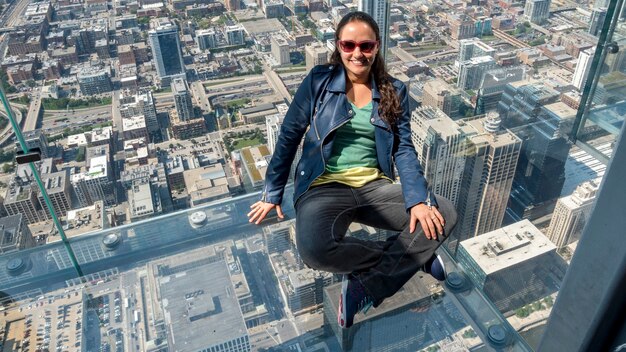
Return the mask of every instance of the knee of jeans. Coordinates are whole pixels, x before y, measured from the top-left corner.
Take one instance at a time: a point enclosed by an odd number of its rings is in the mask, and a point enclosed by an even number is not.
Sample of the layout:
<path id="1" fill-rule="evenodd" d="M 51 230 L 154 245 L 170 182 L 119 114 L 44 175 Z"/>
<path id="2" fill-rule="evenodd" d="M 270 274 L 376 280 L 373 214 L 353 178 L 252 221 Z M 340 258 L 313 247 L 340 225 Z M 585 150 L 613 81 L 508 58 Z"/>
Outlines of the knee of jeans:
<path id="1" fill-rule="evenodd" d="M 446 198 L 440 196 L 436 196 L 439 211 L 440 211 L 444 218 L 446 223 L 446 227 L 451 228 L 455 226 L 457 221 L 457 212 L 452 202 Z"/>
<path id="2" fill-rule="evenodd" d="M 311 268 L 317 270 L 333 272 L 333 269 L 336 268 L 336 261 L 332 258 L 333 248 L 321 243 L 307 243 L 307 245 L 301 245 L 298 249 L 300 257 L 305 264 Z"/>

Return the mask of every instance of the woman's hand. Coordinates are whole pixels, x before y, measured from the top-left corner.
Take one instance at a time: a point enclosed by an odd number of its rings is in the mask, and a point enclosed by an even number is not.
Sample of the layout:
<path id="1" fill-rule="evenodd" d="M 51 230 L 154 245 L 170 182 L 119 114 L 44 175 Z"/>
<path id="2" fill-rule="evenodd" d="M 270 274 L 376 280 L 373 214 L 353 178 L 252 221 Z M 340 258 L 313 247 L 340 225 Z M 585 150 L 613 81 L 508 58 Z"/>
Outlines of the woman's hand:
<path id="1" fill-rule="evenodd" d="M 435 240 L 437 239 L 437 234 L 443 235 L 443 227 L 445 224 L 445 220 L 436 207 L 430 207 L 425 204 L 421 203 L 410 208 L 410 233 L 413 233 L 416 229 L 418 220 L 421 225 L 425 235 L 428 239 Z"/>
<path id="2" fill-rule="evenodd" d="M 249 218 L 249 222 L 251 223 L 253 222 L 258 225 L 274 207 L 276 210 L 277 214 L 280 219 L 284 219 L 284 214 L 283 214 L 281 206 L 275 204 L 259 201 L 250 206 L 251 210 L 247 215 Z"/>

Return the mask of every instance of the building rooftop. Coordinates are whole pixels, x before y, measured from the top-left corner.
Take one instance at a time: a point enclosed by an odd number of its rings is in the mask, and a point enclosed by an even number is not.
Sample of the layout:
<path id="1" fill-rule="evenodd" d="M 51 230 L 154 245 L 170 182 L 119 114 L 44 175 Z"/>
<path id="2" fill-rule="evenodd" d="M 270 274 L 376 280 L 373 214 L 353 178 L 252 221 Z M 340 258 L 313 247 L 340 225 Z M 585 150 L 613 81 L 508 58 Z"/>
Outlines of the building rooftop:
<path id="1" fill-rule="evenodd" d="M 275 18 L 270 19 L 264 19 L 252 21 L 246 21 L 241 24 L 244 28 L 247 33 L 251 36 L 270 33 L 283 31 L 285 28 L 279 20 Z"/>
<path id="2" fill-rule="evenodd" d="M 182 270 L 176 270 L 176 273 L 160 275 L 157 279 L 160 290 L 160 294 L 171 343 L 171 349 L 175 351 L 196 351 L 247 335 L 247 331 L 237 299 L 233 293 L 234 288 L 229 276 L 229 271 L 225 261 L 219 261 L 210 263 L 198 261 L 196 266 L 188 264 L 189 268 Z"/>
<path id="3" fill-rule="evenodd" d="M 95 231 L 99 231 L 108 227 L 103 202 L 101 201 L 96 201 L 93 205 L 82 208 L 71 210 L 67 212 L 65 223 L 63 225 L 64 231 L 67 237 L 72 237 Z M 53 242 L 61 240 L 60 236 L 48 236 L 48 242 Z"/>
<path id="4" fill-rule="evenodd" d="M 22 218 L 22 214 L 18 214 L 14 215 L 6 216 L 0 218 L 0 248 L 4 248 L 8 246 L 13 246 L 19 238 L 17 231 L 23 221 Z"/>
<path id="5" fill-rule="evenodd" d="M 526 219 L 521 221 L 484 234 L 461 242 L 461 246 L 467 252 L 486 275 L 514 266 L 530 259 L 544 254 L 556 250 L 555 245 L 528 220 Z"/>
<path id="6" fill-rule="evenodd" d="M 204 202 L 227 197 L 230 197 L 227 178 L 222 165 L 223 164 L 218 163 L 185 171 L 184 171 L 183 175 L 186 188 L 191 200 L 194 205 L 200 204 Z"/>
<path id="7" fill-rule="evenodd" d="M 137 115 L 131 117 L 122 119 L 122 129 L 124 132 L 139 129 L 145 129 L 146 127 L 145 117 L 142 115 Z"/>
<path id="8" fill-rule="evenodd" d="M 158 205 L 153 202 L 152 192 L 151 187 L 149 182 L 134 182 L 130 189 L 128 191 L 128 197 L 130 217 L 133 218 L 142 217 L 156 212 L 160 212 Z"/>

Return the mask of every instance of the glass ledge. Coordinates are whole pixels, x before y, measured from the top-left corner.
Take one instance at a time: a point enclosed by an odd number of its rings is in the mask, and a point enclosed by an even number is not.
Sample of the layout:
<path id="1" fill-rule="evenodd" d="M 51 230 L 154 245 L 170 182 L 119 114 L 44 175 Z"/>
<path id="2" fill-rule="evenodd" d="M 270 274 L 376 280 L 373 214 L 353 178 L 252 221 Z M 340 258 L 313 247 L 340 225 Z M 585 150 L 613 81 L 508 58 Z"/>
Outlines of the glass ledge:
<path id="1" fill-rule="evenodd" d="M 220 326 L 222 320 L 211 322 L 210 314 L 201 312 L 241 311 L 239 319 L 228 320 L 231 328 L 241 333 L 230 336 L 226 330 L 214 329 L 215 335 L 207 340 L 232 339 L 257 350 L 278 345 L 286 347 L 297 343 L 306 352 L 323 343 L 332 351 L 363 348 L 376 350 L 375 336 L 387 335 L 387 347 L 401 339 L 404 348 L 427 351 L 438 348 L 480 351 L 528 351 L 532 350 L 480 290 L 475 287 L 448 253 L 443 254 L 450 276 L 443 286 L 420 272 L 401 293 L 361 319 L 366 323 L 347 332 L 336 329 L 336 293 L 341 284 L 331 275 L 324 276 L 324 297 L 322 302 L 295 314 L 288 307 L 295 303 L 284 292 L 290 290 L 286 274 L 278 275 L 260 268 L 271 267 L 262 246 L 265 229 L 283 224 L 294 218 L 294 210 L 291 204 L 292 188 L 288 187 L 284 195 L 286 220 L 270 219 L 259 226 L 248 223 L 246 215 L 251 204 L 259 200 L 259 194 L 250 194 L 71 238 L 70 244 L 84 277 L 79 278 L 61 241 L 0 256 L 0 299 L 14 302 L 8 305 L 28 319 L 34 318 L 37 309 L 82 309 L 82 316 L 76 320 L 76 328 L 83 322 L 82 337 L 69 345 L 85 350 L 113 337 L 111 331 L 125 343 L 125 351 L 157 351 L 165 341 L 189 341 L 189 348 L 204 348 L 207 328 Z M 224 297 L 215 295 L 212 300 L 202 296 L 210 292 L 211 282 L 228 281 L 229 275 L 233 285 Z M 102 305 L 115 300 L 116 317 L 102 312 Z M 207 321 L 201 330 L 193 322 L 194 316 Z M 178 321 L 174 318 L 177 312 L 185 312 L 191 317 Z M 57 334 L 63 334 L 72 329 L 59 325 Z M 200 297 L 193 307 L 183 305 L 196 297 Z M 227 262 L 226 270 L 216 262 L 220 258 Z M 169 324 L 178 324 L 177 333 L 168 329 Z M 101 334 L 91 325 L 99 321 Z M 229 251 L 224 242 L 233 243 Z M 418 300 L 412 292 L 421 292 Z M 93 301 L 101 308 L 93 308 Z M 408 329 L 404 334 L 399 328 Z M 241 310 L 237 306 L 237 296 Z"/>

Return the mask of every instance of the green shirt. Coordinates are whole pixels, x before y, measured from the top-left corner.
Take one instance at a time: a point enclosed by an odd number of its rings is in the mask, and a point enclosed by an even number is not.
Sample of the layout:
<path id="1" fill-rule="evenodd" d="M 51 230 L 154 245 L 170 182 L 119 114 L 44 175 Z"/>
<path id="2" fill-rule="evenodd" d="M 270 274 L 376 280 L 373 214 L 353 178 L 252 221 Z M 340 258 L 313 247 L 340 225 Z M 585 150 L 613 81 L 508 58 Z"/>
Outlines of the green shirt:
<path id="1" fill-rule="evenodd" d="M 353 118 L 339 128 L 335 134 L 331 156 L 327 162 L 326 167 L 326 172 L 335 173 L 352 168 L 359 167 L 378 168 L 378 164 L 376 152 L 375 133 L 375 127 L 370 122 L 373 107 L 371 102 L 361 108 L 357 108 L 353 103 L 351 106 L 354 112 Z"/>
<path id="2" fill-rule="evenodd" d="M 373 107 L 371 102 L 360 109 L 351 103 L 354 114 L 353 118 L 339 128 L 335 134 L 331 156 L 327 162 L 325 172 L 311 183 L 312 187 L 335 182 L 345 184 L 352 187 L 361 187 L 369 182 L 385 176 L 378 167 L 375 138 L 375 127 L 370 123 Z"/>

